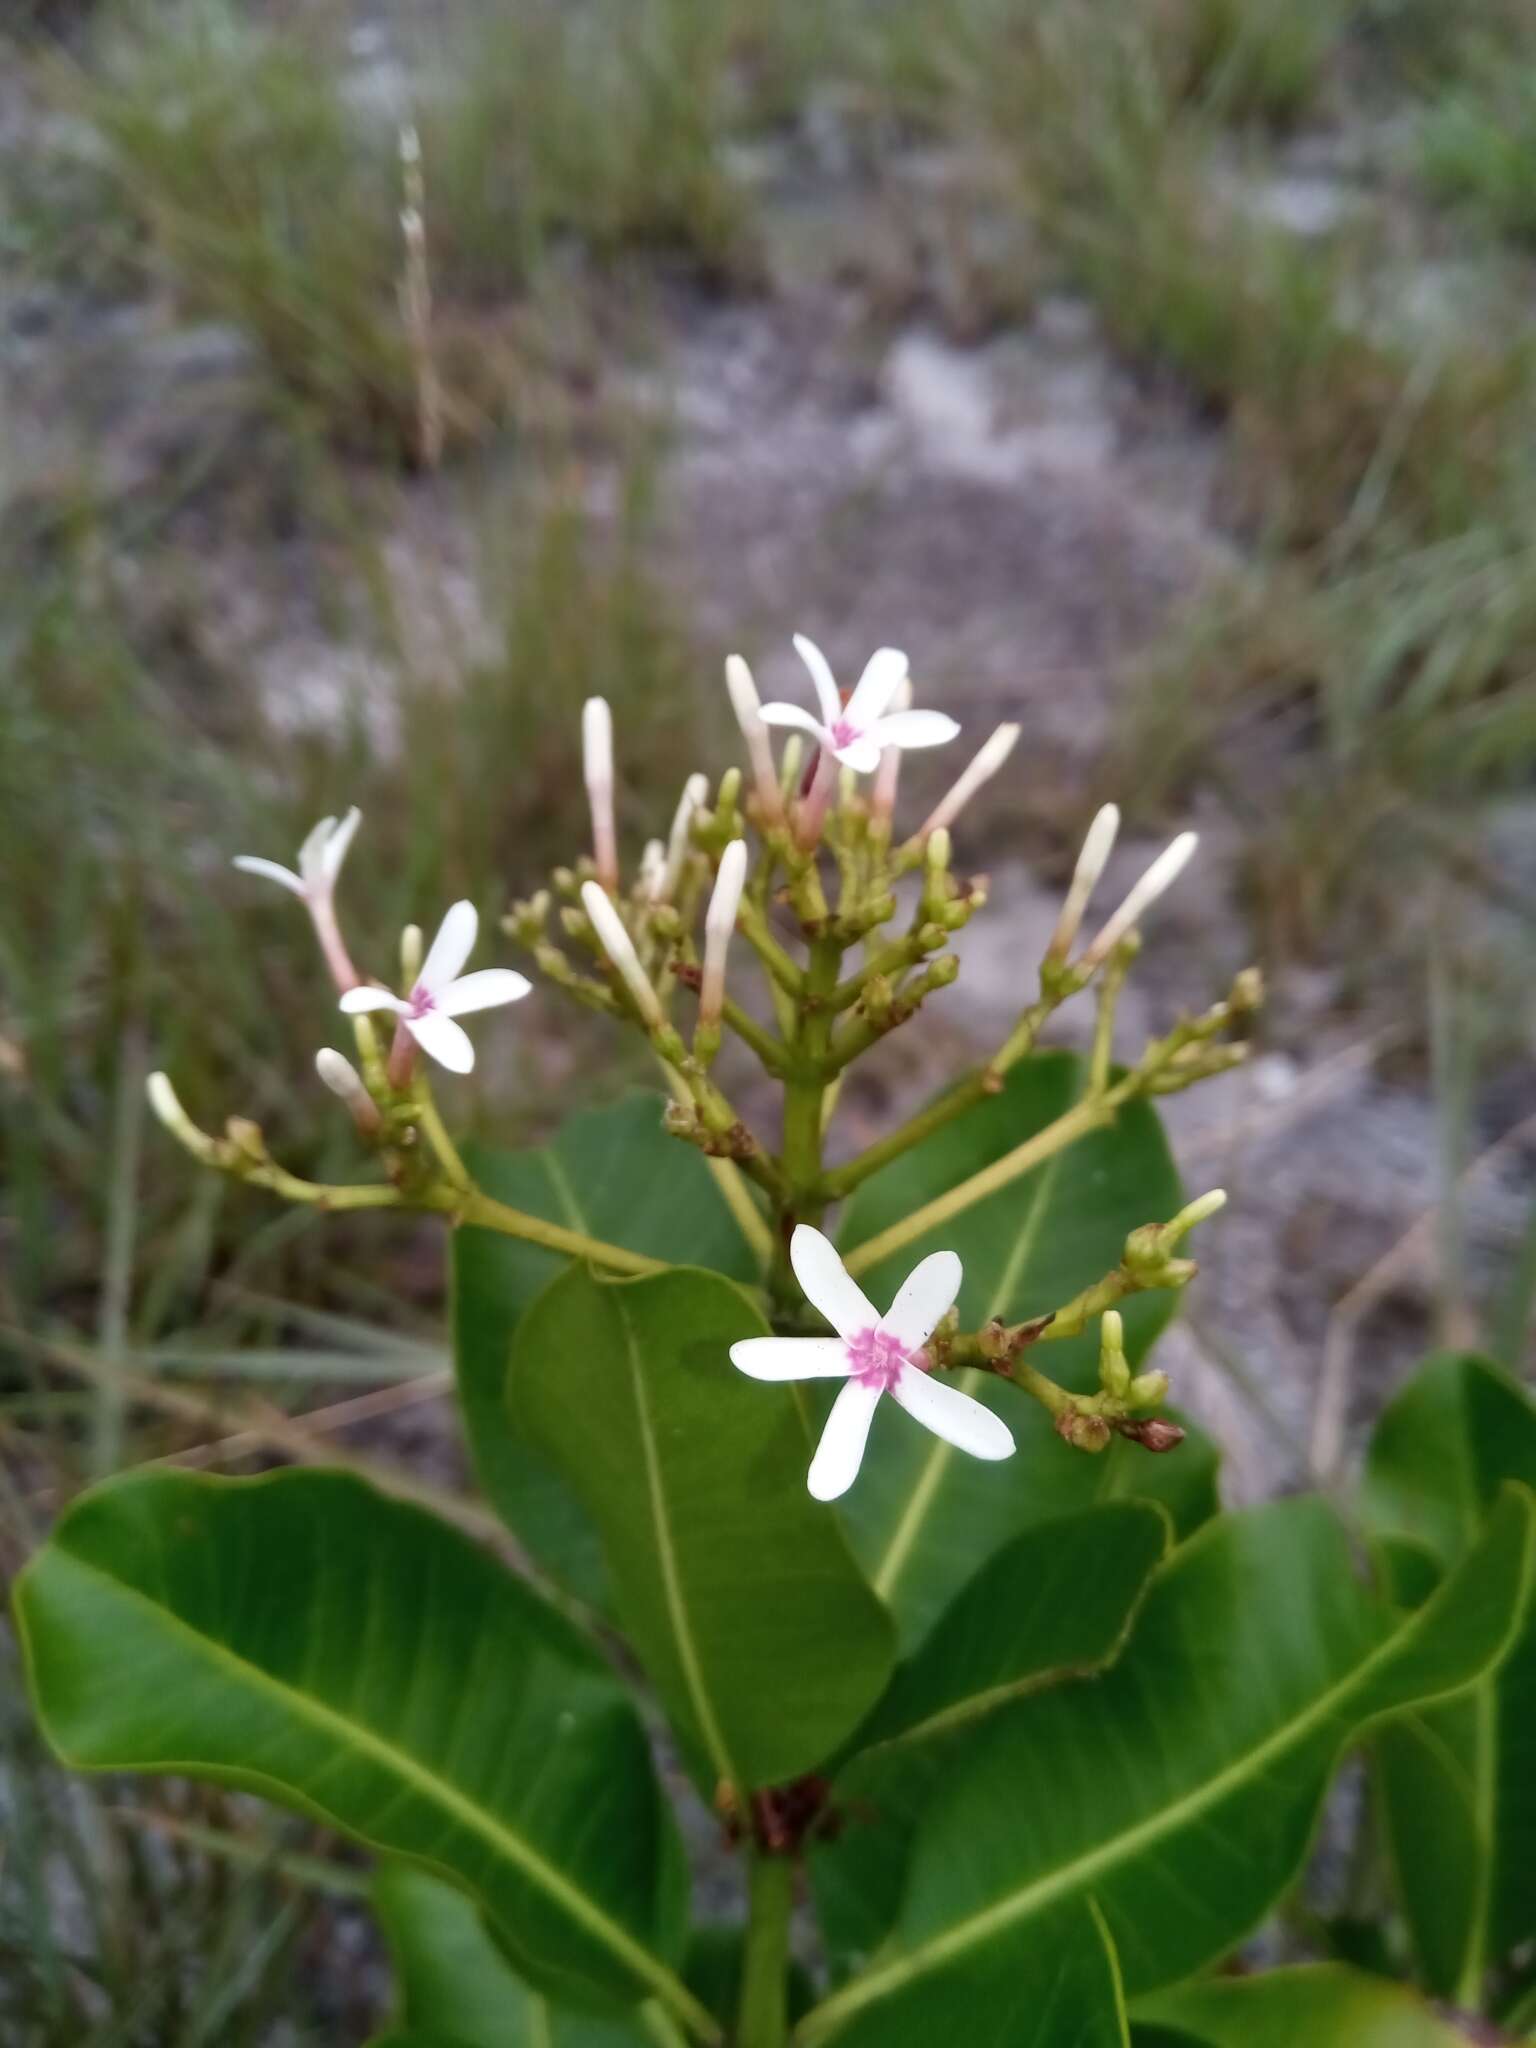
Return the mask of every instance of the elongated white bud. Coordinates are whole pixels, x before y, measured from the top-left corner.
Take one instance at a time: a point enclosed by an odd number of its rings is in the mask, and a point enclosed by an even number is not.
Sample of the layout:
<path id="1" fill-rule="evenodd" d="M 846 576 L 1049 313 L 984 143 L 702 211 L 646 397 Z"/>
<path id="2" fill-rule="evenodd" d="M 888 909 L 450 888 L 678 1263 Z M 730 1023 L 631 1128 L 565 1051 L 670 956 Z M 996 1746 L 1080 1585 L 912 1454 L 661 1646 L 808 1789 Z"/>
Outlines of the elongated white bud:
<path id="1" fill-rule="evenodd" d="M 656 903 L 662 899 L 665 884 L 666 860 L 663 843 L 658 839 L 651 839 L 643 848 L 638 870 L 639 892 L 642 900 L 648 903 Z"/>
<path id="2" fill-rule="evenodd" d="M 1016 723 L 1005 723 L 997 728 L 980 749 L 922 826 L 917 836 L 922 839 L 932 832 L 949 827 L 975 793 L 1000 770 L 1011 754 L 1019 738 L 1021 727 Z"/>
<path id="3" fill-rule="evenodd" d="M 901 762 L 901 748 L 887 747 L 882 750 L 872 789 L 871 803 L 873 816 L 877 821 L 888 824 L 894 811 L 898 790 Z M 912 705 L 912 687 L 910 677 L 904 677 L 892 699 L 889 709 L 893 713 L 905 712 Z"/>
<path id="4" fill-rule="evenodd" d="M 585 701 L 582 717 L 583 765 L 592 823 L 594 863 L 603 888 L 611 893 L 618 885 L 618 863 L 614 811 L 614 778 L 612 716 L 606 700 L 596 696 Z"/>
<path id="5" fill-rule="evenodd" d="M 377 1132 L 381 1122 L 380 1114 L 357 1071 L 343 1055 L 331 1048 L 323 1048 L 316 1052 L 315 1065 L 317 1074 L 322 1083 L 346 1105 L 360 1131 L 368 1135 Z"/>
<path id="6" fill-rule="evenodd" d="M 402 931 L 400 945 L 401 985 L 406 991 L 413 987 L 420 973 L 424 954 L 424 940 L 421 926 L 409 923 Z"/>
<path id="7" fill-rule="evenodd" d="M 219 1143 L 194 1124 L 183 1108 L 167 1073 L 158 1070 L 146 1076 L 146 1094 L 151 1109 L 164 1128 L 195 1157 L 207 1164 L 220 1164 Z"/>
<path id="8" fill-rule="evenodd" d="M 1061 913 L 1046 955 L 1047 960 L 1065 961 L 1079 930 L 1089 900 L 1113 849 L 1120 822 L 1120 814 L 1115 804 L 1106 804 L 1094 817 L 1084 841 Z"/>
<path id="9" fill-rule="evenodd" d="M 581 886 L 581 901 L 606 955 L 629 989 L 638 1009 L 649 1026 L 660 1027 L 665 1021 L 656 993 L 643 968 L 619 913 L 603 889 L 590 879 Z"/>
<path id="10" fill-rule="evenodd" d="M 760 699 L 750 670 L 743 657 L 733 654 L 726 659 L 725 674 L 728 693 L 747 748 L 755 787 L 765 818 L 775 824 L 783 821 L 783 803 L 768 730 L 760 714 Z"/>
<path id="11" fill-rule="evenodd" d="M 1152 904 L 1171 886 L 1191 858 L 1198 844 L 1198 835 L 1192 831 L 1178 836 L 1151 865 L 1085 951 L 1079 964 L 1090 971 L 1099 965 Z"/>
<path id="12" fill-rule="evenodd" d="M 727 956 L 746 879 L 748 852 L 744 839 L 733 840 L 722 855 L 705 922 L 705 947 L 701 982 L 699 1023 L 717 1025 L 723 1008 Z"/>
<path id="13" fill-rule="evenodd" d="M 693 817 L 707 800 L 709 784 L 704 774 L 694 774 L 687 779 L 675 813 L 668 840 L 662 895 L 664 900 L 670 901 L 675 893 L 690 846 L 690 831 Z"/>

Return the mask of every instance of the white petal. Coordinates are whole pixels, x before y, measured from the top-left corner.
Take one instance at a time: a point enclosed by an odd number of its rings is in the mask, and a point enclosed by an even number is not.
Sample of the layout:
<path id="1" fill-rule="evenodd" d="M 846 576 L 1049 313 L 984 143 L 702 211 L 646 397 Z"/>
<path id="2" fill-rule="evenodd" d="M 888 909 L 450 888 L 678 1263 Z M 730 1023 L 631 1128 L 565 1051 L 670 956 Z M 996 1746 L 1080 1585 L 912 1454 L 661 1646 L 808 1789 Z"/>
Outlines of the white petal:
<path id="1" fill-rule="evenodd" d="M 361 822 L 362 814 L 358 807 L 352 806 L 341 821 L 329 835 L 323 850 L 323 871 L 328 882 L 334 884 L 339 874 L 354 836 Z"/>
<path id="2" fill-rule="evenodd" d="M 526 977 L 512 970 L 488 969 L 478 971 L 450 983 L 435 999 L 435 1007 L 442 1014 L 457 1016 L 517 1001 L 530 993 L 532 984 Z"/>
<path id="3" fill-rule="evenodd" d="M 808 1473 L 808 1490 L 816 1498 L 827 1502 L 844 1494 L 857 1476 L 881 1390 L 852 1379 L 837 1396 Z"/>
<path id="4" fill-rule="evenodd" d="M 298 857 L 299 871 L 307 888 L 324 882 L 326 846 L 336 826 L 335 816 L 327 816 L 319 821 L 311 830 L 300 847 Z"/>
<path id="5" fill-rule="evenodd" d="M 881 1320 L 881 1327 L 897 1338 L 904 1352 L 909 1355 L 922 1347 L 957 1298 L 962 1278 L 962 1263 L 954 1251 L 939 1251 L 924 1258 L 903 1283 L 886 1315 Z"/>
<path id="6" fill-rule="evenodd" d="M 946 714 L 930 710 L 912 710 L 892 713 L 876 722 L 871 729 L 871 735 L 881 747 L 895 747 L 903 749 L 925 748 L 946 743 L 956 737 L 960 730 L 958 723 Z"/>
<path id="7" fill-rule="evenodd" d="M 885 716 L 908 673 L 908 659 L 904 652 L 891 648 L 881 648 L 871 656 L 849 701 L 845 715 L 851 724 L 862 730 L 868 729 Z"/>
<path id="8" fill-rule="evenodd" d="M 862 1330 L 876 1327 L 880 1320 L 866 1296 L 847 1272 L 832 1242 L 813 1226 L 797 1225 L 790 1242 L 790 1258 L 793 1271 L 808 1300 L 842 1337 L 850 1337 Z"/>
<path id="9" fill-rule="evenodd" d="M 402 1016 L 408 1013 L 410 1005 L 390 991 L 373 985 L 362 985 L 349 990 L 340 997 L 340 1009 L 349 1014 L 386 1010 Z"/>
<path id="10" fill-rule="evenodd" d="M 306 886 L 300 875 L 272 861 L 260 857 L 238 856 L 233 859 L 232 864 L 241 871 L 269 879 L 302 898 L 307 894 Z"/>
<path id="11" fill-rule="evenodd" d="M 847 1349 L 841 1338 L 791 1338 L 767 1337 L 739 1341 L 731 1346 L 730 1357 L 739 1370 L 756 1380 L 789 1381 L 828 1377 L 846 1377 L 851 1369 Z"/>
<path id="12" fill-rule="evenodd" d="M 844 746 L 833 750 L 837 761 L 843 766 L 856 773 L 867 774 L 875 772 L 879 767 L 881 756 L 880 744 L 870 735 L 862 735 Z"/>
<path id="13" fill-rule="evenodd" d="M 944 1440 L 978 1458 L 993 1460 L 1005 1459 L 1016 1450 L 1013 1436 L 1001 1419 L 979 1401 L 914 1366 L 904 1366 L 892 1390 L 895 1400 L 917 1421 Z"/>
<path id="14" fill-rule="evenodd" d="M 418 976 L 418 985 L 434 995 L 458 977 L 475 944 L 478 928 L 478 914 L 473 904 L 465 898 L 451 906 L 440 926 Z"/>
<path id="15" fill-rule="evenodd" d="M 841 714 L 841 698 L 831 668 L 820 648 L 805 635 L 795 634 L 793 643 L 810 673 L 820 704 L 823 722 L 829 726 L 835 723 Z"/>
<path id="16" fill-rule="evenodd" d="M 827 728 L 799 706 L 777 701 L 764 704 L 761 708 L 761 717 L 767 725 L 782 727 L 794 727 L 810 733 L 822 747 L 830 746 L 830 732 Z"/>
<path id="17" fill-rule="evenodd" d="M 407 1016 L 404 1023 L 424 1051 L 448 1070 L 457 1073 L 468 1073 L 473 1069 L 475 1057 L 472 1043 L 460 1025 L 438 1011 L 430 1011 L 420 1016 Z"/>

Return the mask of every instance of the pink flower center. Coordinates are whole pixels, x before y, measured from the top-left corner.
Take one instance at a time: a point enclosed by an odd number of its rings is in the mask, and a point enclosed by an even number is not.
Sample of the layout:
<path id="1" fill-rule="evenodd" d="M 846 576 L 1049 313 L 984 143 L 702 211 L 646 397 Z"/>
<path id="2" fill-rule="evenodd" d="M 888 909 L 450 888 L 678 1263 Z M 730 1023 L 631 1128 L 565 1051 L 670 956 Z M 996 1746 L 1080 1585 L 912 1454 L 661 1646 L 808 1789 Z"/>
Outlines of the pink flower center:
<path id="1" fill-rule="evenodd" d="M 435 997 L 431 990 L 419 983 L 412 989 L 409 999 L 410 1013 L 418 1018 L 432 1011 L 435 1007 Z"/>
<path id="2" fill-rule="evenodd" d="M 860 730 L 852 725 L 846 717 L 840 717 L 829 730 L 834 751 L 843 749 L 855 743 L 861 736 Z"/>
<path id="3" fill-rule="evenodd" d="M 845 1341 L 851 1377 L 866 1386 L 885 1392 L 891 1389 L 903 1368 L 908 1362 L 897 1338 L 877 1326 L 857 1332 Z"/>

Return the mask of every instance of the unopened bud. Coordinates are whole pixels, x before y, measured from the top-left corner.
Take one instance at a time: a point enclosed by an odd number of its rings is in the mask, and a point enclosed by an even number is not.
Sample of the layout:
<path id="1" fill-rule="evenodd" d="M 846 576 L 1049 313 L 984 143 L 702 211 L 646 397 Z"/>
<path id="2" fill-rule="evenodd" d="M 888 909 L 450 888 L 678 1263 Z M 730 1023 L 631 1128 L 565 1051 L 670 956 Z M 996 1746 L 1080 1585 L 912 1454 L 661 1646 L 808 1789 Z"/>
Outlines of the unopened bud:
<path id="1" fill-rule="evenodd" d="M 726 961 L 746 878 L 748 855 L 745 841 L 737 838 L 727 847 L 721 858 L 717 878 L 706 915 L 704 959 L 700 995 L 700 1024 L 717 1025 L 723 1008 Z"/>
<path id="2" fill-rule="evenodd" d="M 646 843 L 641 856 L 638 871 L 638 892 L 642 900 L 654 904 L 660 900 L 665 886 L 666 864 L 665 847 L 660 839 L 652 839 Z"/>
<path id="3" fill-rule="evenodd" d="M 409 990 L 418 979 L 423 959 L 423 934 L 420 925 L 408 924 L 402 931 L 400 942 L 400 956 L 402 987 Z"/>
<path id="4" fill-rule="evenodd" d="M 694 774 L 687 779 L 674 816 L 667 847 L 662 893 L 663 900 L 669 900 L 675 892 L 690 848 L 690 834 L 693 817 L 708 798 L 708 781 L 702 774 Z"/>
<path id="5" fill-rule="evenodd" d="M 733 654 L 727 658 L 725 669 L 727 688 L 748 752 L 756 792 L 766 820 L 776 824 L 783 820 L 783 795 L 775 768 L 768 729 L 760 714 L 760 699 L 749 667 L 740 656 Z"/>
<path id="6" fill-rule="evenodd" d="M 1156 1408 L 1166 1397 L 1169 1389 L 1168 1375 L 1159 1369 L 1131 1378 L 1127 1392 L 1127 1400 L 1132 1407 L 1138 1409 Z"/>
<path id="7" fill-rule="evenodd" d="M 597 883 L 590 881 L 582 885 L 581 898 L 583 907 L 604 952 L 627 986 L 638 1010 L 648 1026 L 658 1030 L 664 1026 L 665 1020 L 655 991 L 647 976 L 617 909 Z"/>
<path id="8" fill-rule="evenodd" d="M 226 1134 L 229 1142 L 243 1159 L 254 1165 L 266 1164 L 268 1156 L 264 1135 L 259 1125 L 249 1118 L 233 1115 L 226 1119 Z"/>
<path id="9" fill-rule="evenodd" d="M 1091 971 L 1101 963 L 1125 934 L 1131 930 L 1149 907 L 1171 886 L 1191 858 L 1198 844 L 1198 834 L 1187 832 L 1178 836 L 1151 865 L 1083 954 L 1080 966 Z"/>
<path id="10" fill-rule="evenodd" d="M 786 799 L 791 797 L 797 792 L 804 755 L 804 741 L 799 733 L 792 732 L 785 742 L 780 759 L 780 796 Z"/>
<path id="11" fill-rule="evenodd" d="M 1156 1455 L 1174 1451 L 1185 1439 L 1186 1431 L 1178 1425 L 1161 1418 L 1125 1418 L 1115 1424 L 1119 1434 L 1137 1443 L 1144 1449 Z"/>
<path id="12" fill-rule="evenodd" d="M 1109 1424 L 1103 1416 L 1096 1413 L 1086 1413 L 1070 1407 L 1057 1415 L 1053 1425 L 1057 1434 L 1075 1449 L 1094 1454 L 1102 1452 L 1108 1445 L 1112 1432 Z"/>
<path id="13" fill-rule="evenodd" d="M 599 881 L 610 894 L 618 887 L 618 863 L 614 808 L 613 728 L 610 706 L 602 697 L 593 697 L 585 701 L 582 717 L 583 768 L 592 822 L 594 864 Z"/>
<path id="14" fill-rule="evenodd" d="M 381 1121 L 379 1111 L 357 1071 L 341 1053 L 329 1048 L 324 1048 L 316 1052 L 315 1065 L 317 1074 L 322 1083 L 346 1105 L 359 1131 L 368 1136 L 378 1131 Z"/>
<path id="15" fill-rule="evenodd" d="M 948 830 L 941 827 L 928 837 L 925 849 L 925 860 L 930 873 L 939 875 L 948 871 L 952 856 L 952 845 Z"/>
<path id="16" fill-rule="evenodd" d="M 1115 804 L 1106 804 L 1096 814 L 1086 835 L 1062 909 L 1046 955 L 1048 961 L 1065 962 L 1077 936 L 1088 902 L 1113 849 L 1120 822 L 1120 812 Z"/>
<path id="17" fill-rule="evenodd" d="M 222 1149 L 217 1141 L 194 1124 L 181 1105 L 169 1077 L 162 1071 L 155 1071 L 146 1078 L 146 1095 L 153 1113 L 171 1135 L 204 1164 L 217 1165 L 222 1164 Z"/>
<path id="18" fill-rule="evenodd" d="M 872 789 L 871 806 L 873 819 L 883 826 L 888 826 L 893 814 L 898 791 L 901 762 L 901 748 L 887 747 L 882 750 Z M 910 677 L 904 677 L 890 703 L 889 710 L 893 714 L 908 710 L 912 702 L 912 688 Z"/>
<path id="19" fill-rule="evenodd" d="M 1164 1236 L 1170 1248 L 1178 1244 L 1189 1231 L 1221 1211 L 1226 1205 L 1228 1198 L 1225 1190 L 1218 1188 L 1209 1191 L 1188 1204 L 1164 1227 Z"/>
<path id="20" fill-rule="evenodd" d="M 1099 1376 L 1101 1384 L 1106 1392 L 1118 1398 L 1124 1397 L 1132 1383 L 1132 1375 L 1125 1355 L 1122 1318 L 1117 1311 L 1107 1310 L 1101 1319 Z"/>
<path id="21" fill-rule="evenodd" d="M 951 824 L 978 790 L 998 772 L 1008 759 L 1019 738 L 1021 727 L 1015 723 L 1005 723 L 997 728 L 981 748 L 920 829 L 918 837 L 922 838 Z"/>

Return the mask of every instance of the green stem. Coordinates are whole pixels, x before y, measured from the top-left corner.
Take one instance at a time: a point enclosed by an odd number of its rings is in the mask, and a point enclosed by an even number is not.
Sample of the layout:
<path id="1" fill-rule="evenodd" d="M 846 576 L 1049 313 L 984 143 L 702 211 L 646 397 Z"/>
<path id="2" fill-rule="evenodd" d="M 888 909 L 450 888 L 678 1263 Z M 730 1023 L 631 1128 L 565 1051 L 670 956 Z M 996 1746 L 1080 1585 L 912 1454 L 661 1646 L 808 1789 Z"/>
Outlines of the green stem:
<path id="1" fill-rule="evenodd" d="M 458 1196 L 450 1192 L 429 1206 L 451 1209 L 459 1223 L 479 1226 L 532 1242 L 566 1256 L 583 1259 L 620 1273 L 641 1277 L 669 1270 L 667 1264 L 552 1223 L 502 1203 L 474 1188 Z"/>
<path id="2" fill-rule="evenodd" d="M 415 1107 L 417 1120 L 432 1146 L 450 1181 L 458 1188 L 467 1189 L 472 1186 L 471 1177 L 440 1116 L 428 1082 L 421 1075 L 417 1081 L 415 1092 Z"/>
<path id="3" fill-rule="evenodd" d="M 793 1902 L 794 1864 L 790 1858 L 753 1851 L 749 1869 L 749 1907 L 736 2048 L 784 2048 L 787 2026 L 786 1988 L 790 1919 Z"/>
<path id="4" fill-rule="evenodd" d="M 730 998 L 723 1001 L 722 1019 L 756 1055 L 766 1070 L 775 1077 L 782 1077 L 786 1070 L 786 1047 Z"/>

